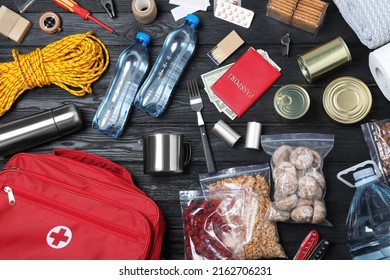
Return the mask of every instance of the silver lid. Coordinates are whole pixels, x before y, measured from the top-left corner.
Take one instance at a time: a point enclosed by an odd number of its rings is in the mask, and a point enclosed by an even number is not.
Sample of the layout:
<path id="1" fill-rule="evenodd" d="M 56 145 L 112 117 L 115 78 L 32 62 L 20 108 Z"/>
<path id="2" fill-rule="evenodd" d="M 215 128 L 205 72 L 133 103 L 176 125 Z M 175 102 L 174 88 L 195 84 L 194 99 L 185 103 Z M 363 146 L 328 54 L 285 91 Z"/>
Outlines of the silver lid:
<path id="1" fill-rule="evenodd" d="M 260 146 L 261 125 L 262 124 L 254 121 L 252 122 L 248 122 L 247 125 L 246 137 L 245 144 L 245 148 L 250 149 L 254 149 L 258 150 Z"/>
<path id="2" fill-rule="evenodd" d="M 214 126 L 212 130 L 215 134 L 218 137 L 227 144 L 231 147 L 233 147 L 236 142 L 238 141 L 241 136 L 223 121 L 219 120 Z"/>

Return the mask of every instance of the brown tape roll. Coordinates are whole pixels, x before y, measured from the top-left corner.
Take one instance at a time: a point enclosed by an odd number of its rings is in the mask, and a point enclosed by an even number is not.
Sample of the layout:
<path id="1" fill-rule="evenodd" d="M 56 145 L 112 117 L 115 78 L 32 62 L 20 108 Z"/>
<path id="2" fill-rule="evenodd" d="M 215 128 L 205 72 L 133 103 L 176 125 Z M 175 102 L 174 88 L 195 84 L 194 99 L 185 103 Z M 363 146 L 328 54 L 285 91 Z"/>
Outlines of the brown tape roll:
<path id="1" fill-rule="evenodd" d="M 133 14 L 136 20 L 141 23 L 144 24 L 148 24 L 152 22 L 153 22 L 157 15 L 157 8 L 155 3 L 154 0 L 133 0 L 132 4 L 132 8 Z"/>

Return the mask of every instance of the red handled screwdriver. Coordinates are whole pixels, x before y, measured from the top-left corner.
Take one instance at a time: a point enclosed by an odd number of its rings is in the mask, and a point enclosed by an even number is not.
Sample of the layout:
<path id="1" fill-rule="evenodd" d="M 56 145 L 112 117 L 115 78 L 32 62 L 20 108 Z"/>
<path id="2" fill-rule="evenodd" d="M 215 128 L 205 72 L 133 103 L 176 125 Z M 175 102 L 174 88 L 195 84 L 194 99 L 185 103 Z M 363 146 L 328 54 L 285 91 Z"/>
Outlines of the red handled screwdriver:
<path id="1" fill-rule="evenodd" d="M 63 8 L 78 15 L 85 20 L 90 20 L 104 28 L 110 32 L 116 35 L 120 36 L 120 34 L 118 33 L 113 29 L 106 25 L 102 22 L 91 15 L 90 11 L 82 7 L 74 1 L 72 0 L 53 0 L 54 3 Z"/>

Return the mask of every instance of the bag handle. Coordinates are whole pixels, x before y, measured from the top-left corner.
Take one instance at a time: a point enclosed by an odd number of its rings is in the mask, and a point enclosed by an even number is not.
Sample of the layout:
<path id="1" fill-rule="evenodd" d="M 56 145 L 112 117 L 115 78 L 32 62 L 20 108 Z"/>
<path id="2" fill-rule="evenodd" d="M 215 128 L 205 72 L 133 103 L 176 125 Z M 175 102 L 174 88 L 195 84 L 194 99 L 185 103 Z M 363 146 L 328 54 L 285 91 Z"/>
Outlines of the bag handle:
<path id="1" fill-rule="evenodd" d="M 67 158 L 84 163 L 94 166 L 102 168 L 106 170 L 123 179 L 131 184 L 134 184 L 130 173 L 123 167 L 105 158 L 88 153 L 76 150 L 70 149 L 54 149 L 52 153 L 53 155 Z"/>

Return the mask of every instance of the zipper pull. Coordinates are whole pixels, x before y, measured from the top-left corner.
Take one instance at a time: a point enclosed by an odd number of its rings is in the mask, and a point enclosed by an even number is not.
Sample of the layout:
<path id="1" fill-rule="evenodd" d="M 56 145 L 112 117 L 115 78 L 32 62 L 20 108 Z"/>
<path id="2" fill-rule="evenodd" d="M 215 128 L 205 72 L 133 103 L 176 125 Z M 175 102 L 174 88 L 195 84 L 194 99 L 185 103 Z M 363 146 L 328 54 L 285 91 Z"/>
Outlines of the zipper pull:
<path id="1" fill-rule="evenodd" d="M 10 205 L 12 206 L 16 204 L 16 202 L 12 189 L 8 186 L 7 186 L 3 188 L 4 190 L 8 195 L 8 200 Z"/>

